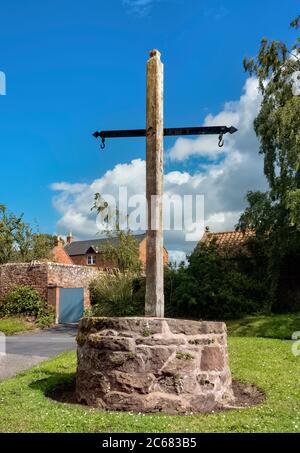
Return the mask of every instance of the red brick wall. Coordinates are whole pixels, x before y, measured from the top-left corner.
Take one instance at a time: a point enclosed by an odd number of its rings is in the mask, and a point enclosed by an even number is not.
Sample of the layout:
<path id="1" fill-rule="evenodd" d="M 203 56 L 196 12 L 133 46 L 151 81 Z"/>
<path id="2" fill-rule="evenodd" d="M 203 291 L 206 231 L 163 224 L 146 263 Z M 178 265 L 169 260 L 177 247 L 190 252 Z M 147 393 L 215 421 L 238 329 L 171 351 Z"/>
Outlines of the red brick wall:
<path id="1" fill-rule="evenodd" d="M 145 238 L 140 244 L 139 247 L 140 255 L 140 259 L 144 267 L 146 266 L 146 246 L 147 242 Z M 169 260 L 169 258 L 167 250 L 164 247 L 164 264 L 165 266 L 168 264 Z"/>
<path id="2" fill-rule="evenodd" d="M 51 260 L 52 260 L 57 263 L 66 264 L 74 264 L 72 260 L 65 250 L 64 250 L 63 246 L 59 244 L 59 245 L 53 248 L 52 253 Z"/>
<path id="3" fill-rule="evenodd" d="M 81 255 L 73 256 L 71 257 L 73 262 L 73 264 L 77 265 L 86 266 L 92 268 L 106 269 L 107 268 L 113 268 L 115 267 L 113 263 L 107 260 L 105 260 L 101 254 L 96 254 L 96 264 L 94 265 L 88 265 L 87 263 L 87 259 L 89 254 L 85 255 Z"/>

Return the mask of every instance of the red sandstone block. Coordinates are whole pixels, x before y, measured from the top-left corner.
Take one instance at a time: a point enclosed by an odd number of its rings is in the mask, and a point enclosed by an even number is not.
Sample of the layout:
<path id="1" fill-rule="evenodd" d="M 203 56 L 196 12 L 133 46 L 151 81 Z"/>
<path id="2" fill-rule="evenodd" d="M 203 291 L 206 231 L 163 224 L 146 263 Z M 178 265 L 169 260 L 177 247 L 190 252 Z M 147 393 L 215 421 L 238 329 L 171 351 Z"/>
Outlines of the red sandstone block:
<path id="1" fill-rule="evenodd" d="M 225 365 L 224 360 L 224 355 L 223 350 L 219 347 L 204 347 L 201 356 L 201 366 L 200 364 L 201 371 L 207 371 L 212 370 L 221 371 L 223 370 Z"/>

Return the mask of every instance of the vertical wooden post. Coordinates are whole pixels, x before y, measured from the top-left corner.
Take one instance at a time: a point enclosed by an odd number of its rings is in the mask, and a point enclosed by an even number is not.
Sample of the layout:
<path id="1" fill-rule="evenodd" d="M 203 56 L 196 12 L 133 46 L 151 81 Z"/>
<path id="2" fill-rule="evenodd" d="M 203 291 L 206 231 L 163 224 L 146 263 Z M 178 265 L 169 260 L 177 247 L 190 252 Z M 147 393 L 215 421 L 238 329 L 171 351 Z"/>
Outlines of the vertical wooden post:
<path id="1" fill-rule="evenodd" d="M 146 258 L 146 288 L 145 315 L 151 317 L 164 317 L 164 283 L 163 240 L 163 146 L 164 131 L 163 110 L 163 65 L 160 59 L 161 54 L 157 50 L 153 50 L 150 55 L 147 65 L 146 134 L 147 147 L 146 148 L 146 190 L 148 209 L 147 253 Z"/>

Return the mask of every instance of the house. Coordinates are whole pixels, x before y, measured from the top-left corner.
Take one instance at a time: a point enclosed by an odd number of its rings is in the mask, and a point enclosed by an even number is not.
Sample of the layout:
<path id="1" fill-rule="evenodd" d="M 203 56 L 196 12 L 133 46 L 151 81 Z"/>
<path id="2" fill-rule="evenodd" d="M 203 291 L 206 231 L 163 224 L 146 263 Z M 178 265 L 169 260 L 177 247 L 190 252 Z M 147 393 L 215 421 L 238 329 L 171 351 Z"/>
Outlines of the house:
<path id="1" fill-rule="evenodd" d="M 115 267 L 113 263 L 108 261 L 104 254 L 104 250 L 107 245 L 117 245 L 118 241 L 118 238 L 102 238 L 79 241 L 75 241 L 71 233 L 67 237 L 66 245 L 63 240 L 58 236 L 56 245 L 52 252 L 54 261 L 59 263 L 68 264 L 72 264 L 92 267 L 100 269 L 109 269 Z M 134 236 L 138 244 L 141 263 L 145 268 L 146 262 L 146 234 L 143 234 Z M 166 249 L 164 249 L 164 264 L 168 265 L 168 253 Z"/>

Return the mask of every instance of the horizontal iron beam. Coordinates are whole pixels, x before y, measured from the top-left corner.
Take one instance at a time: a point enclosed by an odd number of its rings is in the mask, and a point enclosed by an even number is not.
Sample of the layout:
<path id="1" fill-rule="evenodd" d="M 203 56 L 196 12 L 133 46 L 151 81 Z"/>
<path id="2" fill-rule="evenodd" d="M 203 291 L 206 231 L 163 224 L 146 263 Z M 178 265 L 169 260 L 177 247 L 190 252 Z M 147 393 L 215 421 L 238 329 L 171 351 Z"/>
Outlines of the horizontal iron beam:
<path id="1" fill-rule="evenodd" d="M 198 127 L 176 128 L 164 128 L 164 136 L 170 136 L 203 135 L 208 135 L 215 134 L 217 135 L 229 133 L 232 134 L 238 131 L 236 128 L 232 126 L 231 127 L 223 126 L 212 126 L 208 127 Z M 95 138 L 99 138 L 99 137 L 103 139 L 108 138 L 118 138 L 141 137 L 146 137 L 147 134 L 145 129 L 139 129 L 135 130 L 120 130 L 95 132 L 93 135 Z"/>

